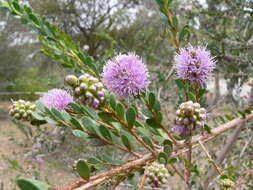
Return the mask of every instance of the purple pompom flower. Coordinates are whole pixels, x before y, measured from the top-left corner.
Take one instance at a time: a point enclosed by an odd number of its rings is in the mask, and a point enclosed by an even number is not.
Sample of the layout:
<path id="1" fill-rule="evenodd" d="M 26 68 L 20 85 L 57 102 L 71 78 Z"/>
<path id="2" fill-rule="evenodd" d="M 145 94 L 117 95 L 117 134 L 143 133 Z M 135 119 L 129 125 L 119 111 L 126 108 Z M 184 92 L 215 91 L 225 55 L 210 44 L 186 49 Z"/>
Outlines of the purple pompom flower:
<path id="1" fill-rule="evenodd" d="M 50 108 L 54 108 L 58 110 L 65 110 L 63 109 L 67 108 L 68 104 L 73 101 L 73 97 L 67 92 L 65 90 L 59 89 L 53 89 L 51 90 L 50 90 L 41 97 L 40 100 L 46 107 Z"/>
<path id="2" fill-rule="evenodd" d="M 190 44 L 187 48 L 181 49 L 179 53 L 176 54 L 175 59 L 176 66 L 176 71 L 180 79 L 187 79 L 191 81 L 194 84 L 201 85 L 199 86 L 203 87 L 207 79 L 208 74 L 214 69 L 215 61 L 208 50 L 204 47 L 198 46 L 200 47 L 192 47 Z"/>
<path id="3" fill-rule="evenodd" d="M 106 87 L 112 92 L 121 97 L 127 97 L 131 95 L 135 96 L 143 92 L 149 83 L 148 76 L 149 78 L 148 71 L 146 65 L 142 62 L 141 58 L 133 53 L 130 53 L 126 54 L 121 54 L 117 56 L 111 60 L 109 60 L 103 69 L 103 82 Z"/>

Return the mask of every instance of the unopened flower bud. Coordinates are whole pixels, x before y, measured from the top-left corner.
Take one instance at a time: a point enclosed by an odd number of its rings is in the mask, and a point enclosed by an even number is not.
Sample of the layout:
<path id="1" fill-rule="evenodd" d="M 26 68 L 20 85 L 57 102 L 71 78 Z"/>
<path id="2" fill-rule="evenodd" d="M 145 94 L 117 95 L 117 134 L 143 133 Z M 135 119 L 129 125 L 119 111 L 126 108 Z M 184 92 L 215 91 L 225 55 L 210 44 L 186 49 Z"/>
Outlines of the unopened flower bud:
<path id="1" fill-rule="evenodd" d="M 103 91 L 99 91 L 98 94 L 99 97 L 104 97 L 104 95 L 105 95 Z"/>
<path id="2" fill-rule="evenodd" d="M 15 119 L 20 119 L 21 117 L 19 113 L 16 113 L 14 116 Z"/>
<path id="3" fill-rule="evenodd" d="M 93 97 L 93 96 L 91 92 L 87 92 L 86 91 L 85 96 L 89 98 L 89 97 Z"/>
<path id="4" fill-rule="evenodd" d="M 95 83 L 99 81 L 97 78 L 93 77 L 92 78 L 91 76 L 90 81 Z"/>
<path id="5" fill-rule="evenodd" d="M 204 125 L 204 123 L 199 121 L 197 123 L 196 121 L 196 126 L 199 127 L 203 127 Z"/>
<path id="6" fill-rule="evenodd" d="M 81 89 L 82 88 L 78 87 L 76 88 L 75 89 L 75 95 L 80 95 L 81 93 Z"/>
<path id="7" fill-rule="evenodd" d="M 86 89 L 87 87 L 88 86 L 84 83 L 81 83 L 80 86 L 81 89 Z"/>
<path id="8" fill-rule="evenodd" d="M 186 125 L 190 123 L 189 119 L 187 118 L 186 117 L 183 121 L 184 124 Z"/>
<path id="9" fill-rule="evenodd" d="M 93 107 L 95 107 L 96 108 L 99 104 L 100 102 L 98 101 L 100 100 L 94 99 L 93 103 Z"/>
<path id="10" fill-rule="evenodd" d="M 65 83 L 68 85 L 73 87 L 78 85 L 78 78 L 76 76 L 72 75 L 67 75 L 65 78 Z"/>
<path id="11" fill-rule="evenodd" d="M 193 104 L 194 108 L 200 108 L 200 104 L 199 103 L 195 103 Z"/>
<path id="12" fill-rule="evenodd" d="M 101 88 L 103 88 L 103 84 L 100 82 L 99 81 L 96 85 L 96 87 L 100 89 Z"/>
<path id="13" fill-rule="evenodd" d="M 36 107 L 33 103 L 30 107 L 31 110 L 34 110 Z"/>
<path id="14" fill-rule="evenodd" d="M 33 114 L 32 113 L 31 109 L 30 111 L 29 109 L 26 113 L 29 115 Z"/>
<path id="15" fill-rule="evenodd" d="M 90 90 L 95 91 L 97 90 L 95 89 L 97 89 L 95 85 L 91 85 L 93 86 L 90 86 Z"/>
<path id="16" fill-rule="evenodd" d="M 79 76 L 78 80 L 79 78 L 79 80 L 84 82 L 88 80 L 86 79 L 89 78 L 85 75 L 80 75 L 82 76 Z"/>

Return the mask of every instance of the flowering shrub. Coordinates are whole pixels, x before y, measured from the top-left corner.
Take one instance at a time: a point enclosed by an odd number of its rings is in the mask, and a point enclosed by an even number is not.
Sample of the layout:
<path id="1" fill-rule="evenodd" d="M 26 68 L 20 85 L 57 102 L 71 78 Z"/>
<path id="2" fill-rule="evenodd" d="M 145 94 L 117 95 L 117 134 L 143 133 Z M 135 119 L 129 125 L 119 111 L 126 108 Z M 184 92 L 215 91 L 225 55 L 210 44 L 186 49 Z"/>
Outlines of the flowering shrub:
<path id="1" fill-rule="evenodd" d="M 40 35 L 40 39 L 44 46 L 43 52 L 68 68 L 72 68 L 79 73 L 84 73 L 77 78 L 77 74 L 72 74 L 65 77 L 66 86 L 71 87 L 70 92 L 59 89 L 53 89 L 43 95 L 36 103 L 36 110 L 26 105 L 25 101 L 14 102 L 10 115 L 18 119 L 26 118 L 23 112 L 29 112 L 38 123 L 48 123 L 58 126 L 69 128 L 76 137 L 98 142 L 100 146 L 106 145 L 127 155 L 125 158 L 116 158 L 110 155 L 102 153 L 96 157 L 85 159 L 79 159 L 75 164 L 75 169 L 82 179 L 78 182 L 57 190 L 83 189 L 92 189 L 111 180 L 111 184 L 115 188 L 125 180 L 139 180 L 139 184 L 133 182 L 133 188 L 141 190 L 146 185 L 155 188 L 167 184 L 169 173 L 177 175 L 181 178 L 187 189 L 191 189 L 196 184 L 194 178 L 198 172 L 197 166 L 194 162 L 192 149 L 200 145 L 208 159 L 219 174 L 222 181 L 221 188 L 232 188 L 233 179 L 217 165 L 208 152 L 203 143 L 212 139 L 222 133 L 253 118 L 250 108 L 239 112 L 242 117 L 229 117 L 230 122 L 212 129 L 206 124 L 207 114 L 203 100 L 208 74 L 214 69 L 216 61 L 206 47 L 186 45 L 186 49 L 181 47 L 191 35 L 188 26 L 179 27 L 176 21 L 176 17 L 170 9 L 171 1 L 157 0 L 161 13 L 165 17 L 171 31 L 170 40 L 177 53 L 175 57 L 175 69 L 178 77 L 176 81 L 182 99 L 176 113 L 175 126 L 171 127 L 165 119 L 163 107 L 157 95 L 148 89 L 149 79 L 149 73 L 147 68 L 140 57 L 133 53 L 120 54 L 106 63 L 101 74 L 97 69 L 92 58 L 88 56 L 56 27 L 52 25 L 44 18 L 36 14 L 27 6 L 23 6 L 16 0 L 4 0 L 0 2 L 0 7 L 6 9 L 24 22 L 35 28 Z M 34 180 L 20 178 L 17 182 L 18 186 L 23 190 L 28 188 L 38 190 L 45 190 L 51 188 L 47 184 Z"/>

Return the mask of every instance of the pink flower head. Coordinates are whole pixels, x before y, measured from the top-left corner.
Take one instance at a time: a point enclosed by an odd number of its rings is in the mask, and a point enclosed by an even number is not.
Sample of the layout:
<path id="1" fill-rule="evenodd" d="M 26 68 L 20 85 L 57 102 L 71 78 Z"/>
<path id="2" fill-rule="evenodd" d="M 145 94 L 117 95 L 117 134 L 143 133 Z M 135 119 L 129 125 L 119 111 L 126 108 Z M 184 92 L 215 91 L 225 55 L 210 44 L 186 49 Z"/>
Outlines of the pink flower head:
<path id="1" fill-rule="evenodd" d="M 148 71 L 146 65 L 142 62 L 141 58 L 133 53 L 128 53 L 126 54 L 121 54 L 112 59 L 107 62 L 103 69 L 103 76 L 102 74 L 103 79 L 102 79 L 105 86 L 112 92 L 121 97 L 127 97 L 131 95 L 135 96 L 143 92 L 149 83 L 148 76 Z"/>
<path id="2" fill-rule="evenodd" d="M 73 97 L 66 91 L 61 89 L 54 89 L 50 90 L 41 97 L 40 100 L 46 107 L 50 108 L 54 108 L 58 110 L 65 110 L 63 109 L 67 108 L 68 104 L 73 101 Z"/>
<path id="3" fill-rule="evenodd" d="M 200 47 L 192 47 L 190 44 L 187 48 L 181 49 L 179 53 L 177 53 L 175 57 L 175 61 L 176 65 L 175 64 L 176 71 L 180 79 L 187 79 L 191 81 L 192 83 L 197 84 L 203 87 L 207 79 L 208 74 L 214 69 L 215 61 L 208 50 L 204 47 L 198 46 Z"/>

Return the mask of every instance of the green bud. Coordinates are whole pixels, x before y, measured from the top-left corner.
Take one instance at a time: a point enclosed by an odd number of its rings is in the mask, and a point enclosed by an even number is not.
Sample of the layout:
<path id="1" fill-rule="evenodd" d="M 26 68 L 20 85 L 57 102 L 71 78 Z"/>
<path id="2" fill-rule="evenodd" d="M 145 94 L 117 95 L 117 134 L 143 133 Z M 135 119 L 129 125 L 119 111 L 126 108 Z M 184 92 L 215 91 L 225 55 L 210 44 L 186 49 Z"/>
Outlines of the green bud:
<path id="1" fill-rule="evenodd" d="M 70 86 L 74 87 L 78 85 L 79 81 L 77 77 L 73 75 L 67 75 L 65 78 L 65 83 Z"/>
<path id="2" fill-rule="evenodd" d="M 22 116 L 18 113 L 17 112 L 14 116 L 15 119 L 20 119 L 21 117 Z"/>

